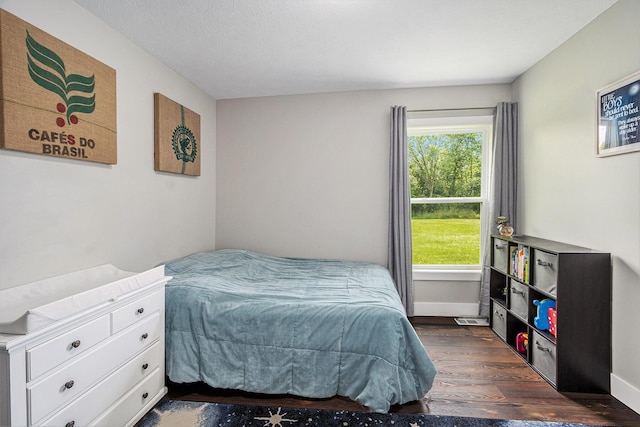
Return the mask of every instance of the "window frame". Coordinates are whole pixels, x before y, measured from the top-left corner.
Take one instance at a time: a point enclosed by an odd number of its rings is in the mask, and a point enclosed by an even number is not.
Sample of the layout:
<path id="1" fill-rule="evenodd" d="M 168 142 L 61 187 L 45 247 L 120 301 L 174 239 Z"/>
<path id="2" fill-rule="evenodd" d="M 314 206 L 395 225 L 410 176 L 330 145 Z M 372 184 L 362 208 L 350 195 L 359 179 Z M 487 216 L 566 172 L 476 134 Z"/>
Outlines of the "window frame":
<path id="1" fill-rule="evenodd" d="M 481 115 L 442 116 L 442 112 L 435 117 L 431 117 L 422 115 L 414 116 L 409 115 L 407 119 L 407 136 L 431 134 L 482 133 L 481 178 L 481 195 L 470 197 L 411 198 L 411 204 L 474 203 L 480 203 L 480 257 L 477 264 L 412 264 L 413 280 L 431 280 L 480 281 L 481 266 L 487 241 L 489 237 L 489 221 L 490 169 L 492 164 L 493 112 Z"/>

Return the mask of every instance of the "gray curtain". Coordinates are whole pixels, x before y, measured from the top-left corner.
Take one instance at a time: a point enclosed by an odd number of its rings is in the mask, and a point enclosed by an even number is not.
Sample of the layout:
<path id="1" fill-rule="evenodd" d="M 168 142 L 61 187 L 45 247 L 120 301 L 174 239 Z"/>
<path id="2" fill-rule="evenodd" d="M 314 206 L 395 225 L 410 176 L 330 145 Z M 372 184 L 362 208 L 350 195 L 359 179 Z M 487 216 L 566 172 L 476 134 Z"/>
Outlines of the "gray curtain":
<path id="1" fill-rule="evenodd" d="M 489 203 L 489 218 L 487 222 L 489 229 L 485 235 L 493 234 L 497 232 L 495 221 L 496 216 L 506 216 L 509 222 L 514 228 L 516 234 L 518 233 L 517 212 L 517 144 L 518 124 L 517 103 L 500 102 L 497 106 L 494 121 L 493 160 L 491 170 L 491 183 Z M 484 317 L 489 317 L 489 285 L 490 273 L 491 243 L 489 238 L 487 238 L 483 259 L 479 316 Z"/>
<path id="2" fill-rule="evenodd" d="M 414 313 L 413 304 L 412 260 L 411 221 L 410 191 L 407 142 L 406 106 L 392 106 L 391 111 L 391 131 L 390 170 L 389 226 L 388 263 L 388 267 L 406 311 L 408 317 L 412 317 Z"/>

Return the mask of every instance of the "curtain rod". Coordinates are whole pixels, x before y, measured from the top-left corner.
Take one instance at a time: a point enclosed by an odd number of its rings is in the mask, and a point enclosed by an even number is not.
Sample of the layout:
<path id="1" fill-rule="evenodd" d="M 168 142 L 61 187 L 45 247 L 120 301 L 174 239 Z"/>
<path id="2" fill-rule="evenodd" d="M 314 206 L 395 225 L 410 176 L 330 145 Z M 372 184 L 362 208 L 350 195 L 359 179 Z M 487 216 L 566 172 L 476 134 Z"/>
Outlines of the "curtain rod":
<path id="1" fill-rule="evenodd" d="M 469 108 L 465 108 L 433 109 L 429 109 L 409 110 L 408 108 L 407 112 L 430 112 L 451 111 L 459 111 L 480 110 L 493 110 L 497 107 L 471 107 Z"/>

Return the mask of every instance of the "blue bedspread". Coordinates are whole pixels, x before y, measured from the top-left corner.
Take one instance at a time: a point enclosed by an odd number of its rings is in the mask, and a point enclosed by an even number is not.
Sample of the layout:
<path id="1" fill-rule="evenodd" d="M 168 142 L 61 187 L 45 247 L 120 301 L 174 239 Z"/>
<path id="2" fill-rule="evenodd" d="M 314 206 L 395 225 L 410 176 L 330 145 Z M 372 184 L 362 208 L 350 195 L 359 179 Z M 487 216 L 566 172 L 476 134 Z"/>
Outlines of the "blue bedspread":
<path id="1" fill-rule="evenodd" d="M 278 258 L 241 250 L 222 250 L 196 254 L 165 264 L 166 274 L 174 277 L 166 287 L 166 372 L 171 381 L 181 383 L 204 381 L 213 387 L 272 394 L 289 394 L 313 398 L 325 398 L 337 395 L 349 397 L 377 412 L 387 412 L 391 404 L 400 404 L 422 398 L 431 387 L 436 371 L 409 321 L 387 270 L 374 264 L 327 260 Z"/>

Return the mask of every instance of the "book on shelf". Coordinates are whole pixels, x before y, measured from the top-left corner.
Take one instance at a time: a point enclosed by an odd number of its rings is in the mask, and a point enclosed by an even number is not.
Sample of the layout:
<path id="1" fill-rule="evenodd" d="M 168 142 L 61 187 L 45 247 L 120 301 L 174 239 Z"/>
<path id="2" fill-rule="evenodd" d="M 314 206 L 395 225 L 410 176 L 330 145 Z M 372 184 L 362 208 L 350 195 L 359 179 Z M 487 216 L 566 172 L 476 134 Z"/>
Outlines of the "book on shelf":
<path id="1" fill-rule="evenodd" d="M 512 246 L 510 249 L 510 262 L 511 260 L 510 269 L 510 274 L 520 280 L 526 283 L 529 283 L 529 247 L 521 244 L 516 245 L 518 246 Z"/>

